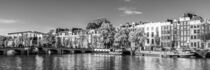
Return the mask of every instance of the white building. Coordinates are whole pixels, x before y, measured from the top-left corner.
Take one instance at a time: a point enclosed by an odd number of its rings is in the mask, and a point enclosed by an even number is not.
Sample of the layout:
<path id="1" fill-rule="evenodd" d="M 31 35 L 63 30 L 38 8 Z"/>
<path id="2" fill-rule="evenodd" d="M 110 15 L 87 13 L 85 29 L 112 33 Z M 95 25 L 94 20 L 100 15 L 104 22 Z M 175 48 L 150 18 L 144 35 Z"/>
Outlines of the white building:
<path id="1" fill-rule="evenodd" d="M 74 48 L 88 48 L 87 43 L 88 45 L 88 39 L 85 38 L 87 38 L 87 34 L 85 30 L 80 30 L 73 32 L 72 30 L 70 31 L 62 31 L 57 33 L 56 38 L 57 40 L 56 41 L 61 43 L 61 46 L 65 47 Z M 60 39 L 60 40 L 57 39 L 61 38 Z"/>
<path id="2" fill-rule="evenodd" d="M 88 30 L 88 42 L 91 46 L 93 48 L 103 48 L 101 42 L 100 44 L 101 39 L 101 35 L 100 31 L 96 29 L 91 29 L 93 30 Z"/>
<path id="3" fill-rule="evenodd" d="M 48 34 L 40 32 L 34 31 L 23 31 L 25 32 L 20 32 L 8 33 L 8 36 L 11 37 L 13 42 L 17 43 L 21 42 L 22 45 L 27 46 L 41 46 L 39 45 L 43 42 L 40 42 L 44 39 L 42 38 Z M 22 38 L 27 39 L 31 40 L 30 41 L 30 44 L 31 45 L 26 44 L 29 42 L 28 40 L 22 40 Z M 14 46 L 16 47 L 20 45 L 18 44 L 16 45 Z"/>
<path id="4" fill-rule="evenodd" d="M 148 22 L 150 23 L 146 23 L 135 26 L 134 28 L 137 29 L 143 30 L 147 37 L 147 39 L 145 43 L 145 46 L 148 47 L 155 46 L 156 44 L 155 37 L 157 37 L 161 38 L 162 34 L 161 36 L 162 32 L 161 34 L 161 27 L 164 26 L 172 24 L 169 22 Z"/>

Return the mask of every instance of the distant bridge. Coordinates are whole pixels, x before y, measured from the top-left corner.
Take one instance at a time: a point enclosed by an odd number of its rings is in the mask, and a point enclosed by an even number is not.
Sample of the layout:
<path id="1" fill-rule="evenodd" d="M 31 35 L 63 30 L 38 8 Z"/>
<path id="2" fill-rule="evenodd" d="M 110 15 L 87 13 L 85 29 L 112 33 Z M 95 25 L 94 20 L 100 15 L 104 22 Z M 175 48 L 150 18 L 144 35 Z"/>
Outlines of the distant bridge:
<path id="1" fill-rule="evenodd" d="M 75 53 L 89 53 L 93 52 L 93 49 L 81 48 L 42 48 L 42 50 L 44 53 L 55 54 L 62 54 Z"/>
<path id="2" fill-rule="evenodd" d="M 204 58 L 208 57 L 208 54 L 210 54 L 210 50 L 205 50 L 199 49 L 201 50 L 196 50 L 192 52 L 196 54 L 196 55 L 201 57 Z"/>
<path id="3" fill-rule="evenodd" d="M 0 54 L 2 55 L 6 55 L 8 51 L 12 50 L 13 51 L 17 53 L 18 54 L 29 54 L 29 49 L 27 48 L 22 48 L 12 47 L 8 47 L 6 48 L 0 48 Z"/>
<path id="4" fill-rule="evenodd" d="M 7 52 L 11 50 L 15 52 L 15 54 L 33 54 L 35 53 L 40 54 L 38 53 L 42 54 L 40 53 L 47 54 L 62 54 L 77 53 L 89 53 L 94 52 L 94 49 L 90 48 L 49 48 L 45 47 L 33 48 L 24 48 L 12 47 L 9 47 L 5 48 L 0 48 L 0 54 L 2 55 L 6 55 L 9 53 Z"/>

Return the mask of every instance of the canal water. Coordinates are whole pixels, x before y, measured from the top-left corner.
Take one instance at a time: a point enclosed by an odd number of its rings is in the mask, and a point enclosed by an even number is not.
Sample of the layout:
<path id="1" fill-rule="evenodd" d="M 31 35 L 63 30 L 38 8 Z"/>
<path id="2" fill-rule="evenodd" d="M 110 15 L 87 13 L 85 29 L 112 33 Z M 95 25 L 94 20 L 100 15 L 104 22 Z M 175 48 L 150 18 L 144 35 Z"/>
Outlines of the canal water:
<path id="1" fill-rule="evenodd" d="M 0 56 L 0 70 L 209 70 L 210 68 L 210 59 L 203 59 L 175 58 L 164 58 L 148 56 L 124 56 L 118 55 L 98 54 L 69 54 L 67 55 L 32 55 L 26 56 L 28 55 L 8 56 Z"/>

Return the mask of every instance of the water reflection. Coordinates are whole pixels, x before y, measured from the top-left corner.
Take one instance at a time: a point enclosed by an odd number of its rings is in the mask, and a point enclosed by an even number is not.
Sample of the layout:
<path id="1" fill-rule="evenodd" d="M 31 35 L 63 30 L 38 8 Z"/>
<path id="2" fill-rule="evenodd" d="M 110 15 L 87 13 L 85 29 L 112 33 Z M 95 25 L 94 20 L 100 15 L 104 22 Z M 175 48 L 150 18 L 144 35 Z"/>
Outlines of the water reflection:
<path id="1" fill-rule="evenodd" d="M 35 67 L 36 65 L 35 70 L 43 70 L 43 58 L 37 55 L 35 58 L 36 62 L 35 65 L 36 63 Z"/>
<path id="2" fill-rule="evenodd" d="M 0 61 L 0 70 L 208 70 L 209 67 L 210 69 L 210 59 L 196 59 L 176 58 L 167 58 L 153 57 L 133 56 L 122 56 L 118 55 L 114 56 L 115 55 L 97 54 L 72 54 L 68 55 L 40 55 L 20 56 L 1 56 Z"/>

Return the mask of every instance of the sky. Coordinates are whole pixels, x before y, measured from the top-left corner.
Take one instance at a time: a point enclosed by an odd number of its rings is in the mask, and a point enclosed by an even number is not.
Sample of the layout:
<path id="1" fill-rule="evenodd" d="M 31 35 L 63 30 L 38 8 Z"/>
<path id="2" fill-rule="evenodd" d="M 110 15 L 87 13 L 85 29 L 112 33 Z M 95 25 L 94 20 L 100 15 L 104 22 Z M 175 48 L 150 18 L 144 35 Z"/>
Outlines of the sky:
<path id="1" fill-rule="evenodd" d="M 29 31 L 34 31 L 47 32 L 51 29 L 54 29 L 59 27 L 62 28 L 71 28 L 76 27 L 85 28 L 88 23 L 96 19 L 101 18 L 106 18 L 111 21 L 111 23 L 115 26 L 129 22 L 135 21 L 136 22 L 142 21 L 147 22 L 155 22 L 164 21 L 169 18 L 177 18 L 182 16 L 186 12 L 192 12 L 205 18 L 210 18 L 210 0 L 0 0 L 0 35 L 5 35 L 8 33 L 14 32 Z"/>

